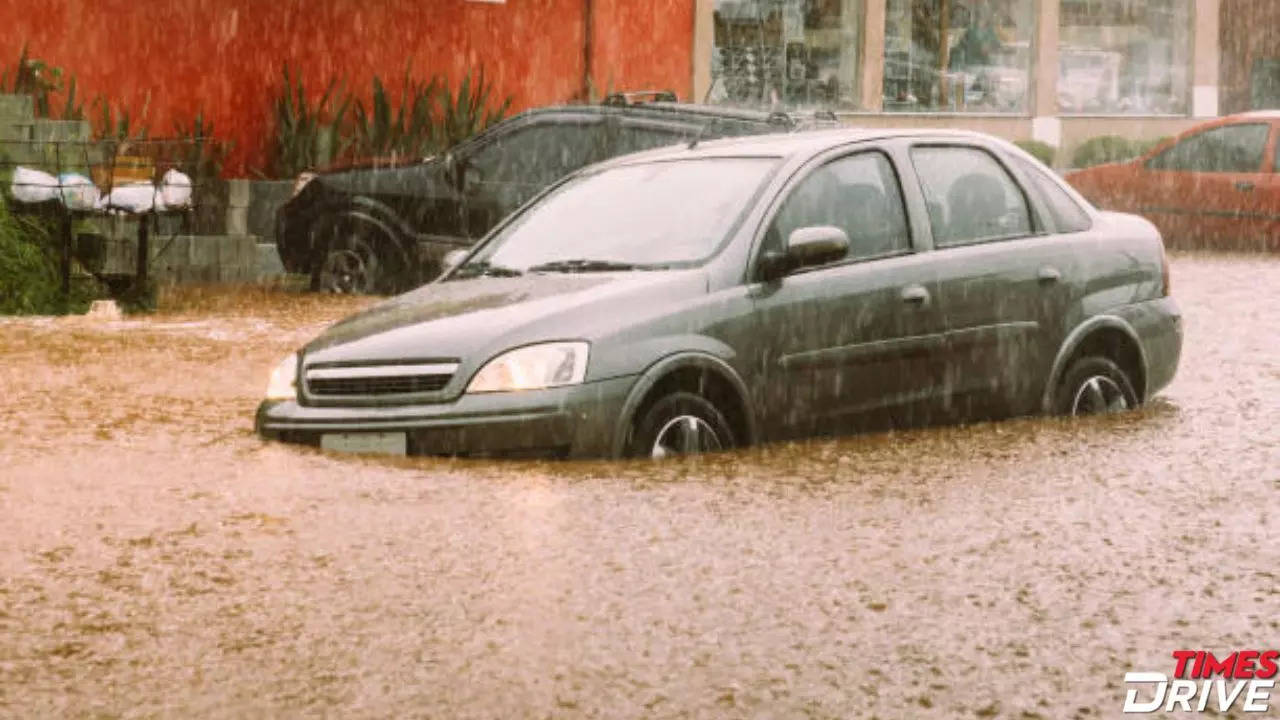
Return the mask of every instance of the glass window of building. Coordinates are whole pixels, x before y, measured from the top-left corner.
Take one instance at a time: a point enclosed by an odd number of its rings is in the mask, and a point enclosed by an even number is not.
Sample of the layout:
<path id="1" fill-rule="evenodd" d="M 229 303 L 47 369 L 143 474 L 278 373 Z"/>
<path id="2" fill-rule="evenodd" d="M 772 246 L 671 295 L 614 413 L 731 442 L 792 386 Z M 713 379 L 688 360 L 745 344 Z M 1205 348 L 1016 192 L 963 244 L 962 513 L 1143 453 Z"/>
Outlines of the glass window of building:
<path id="1" fill-rule="evenodd" d="M 883 103 L 885 111 L 1023 113 L 1028 107 L 1035 14 L 1033 0 L 886 0 L 884 91 Z"/>
<path id="2" fill-rule="evenodd" d="M 1096 114 L 1186 114 L 1189 110 L 1190 63 L 1192 50 L 1192 0 L 1061 0 L 1059 23 L 1059 70 L 1057 84 L 1058 106 L 1061 113 Z"/>
<path id="3" fill-rule="evenodd" d="M 858 106 L 859 35 L 862 15 L 862 0 L 716 0 L 714 12 L 714 45 L 711 66 L 712 84 L 706 101 L 719 104 L 776 108 L 852 109 Z"/>

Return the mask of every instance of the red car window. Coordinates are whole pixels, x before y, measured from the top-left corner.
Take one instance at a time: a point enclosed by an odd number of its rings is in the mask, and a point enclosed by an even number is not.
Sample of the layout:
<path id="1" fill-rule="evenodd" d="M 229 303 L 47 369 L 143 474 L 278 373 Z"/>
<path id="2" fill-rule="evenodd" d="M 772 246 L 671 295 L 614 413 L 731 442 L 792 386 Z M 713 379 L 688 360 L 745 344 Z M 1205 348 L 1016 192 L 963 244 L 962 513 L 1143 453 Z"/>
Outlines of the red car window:
<path id="1" fill-rule="evenodd" d="M 1148 160 L 1146 164 L 1148 169 L 1159 170 L 1201 172 L 1247 173 L 1261 171 L 1265 147 L 1271 125 L 1264 123 L 1243 123 L 1215 127 L 1188 137 Z"/>

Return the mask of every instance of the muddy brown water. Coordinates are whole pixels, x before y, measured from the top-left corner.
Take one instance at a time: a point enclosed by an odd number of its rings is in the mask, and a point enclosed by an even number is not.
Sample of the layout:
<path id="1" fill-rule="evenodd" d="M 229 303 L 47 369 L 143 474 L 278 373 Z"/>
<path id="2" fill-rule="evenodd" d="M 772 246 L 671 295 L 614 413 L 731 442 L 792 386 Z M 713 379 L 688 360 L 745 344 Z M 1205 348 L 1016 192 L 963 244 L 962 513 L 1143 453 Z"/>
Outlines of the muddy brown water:
<path id="1" fill-rule="evenodd" d="M 1142 412 L 1076 422 L 1030 419 L 758 448 L 716 458 L 659 464 L 546 464 L 355 458 L 260 442 L 250 420 L 272 364 L 328 323 L 368 301 L 268 293 L 178 295 L 156 316 L 103 324 L 74 319 L 6 319 L 0 330 L 0 717 L 880 717 L 1096 718 L 1120 715 L 1126 670 L 1171 671 L 1173 649 L 1275 647 L 1280 621 L 1280 260 L 1181 254 L 1173 260 L 1173 289 L 1186 314 L 1187 343 L 1178 379 Z"/>

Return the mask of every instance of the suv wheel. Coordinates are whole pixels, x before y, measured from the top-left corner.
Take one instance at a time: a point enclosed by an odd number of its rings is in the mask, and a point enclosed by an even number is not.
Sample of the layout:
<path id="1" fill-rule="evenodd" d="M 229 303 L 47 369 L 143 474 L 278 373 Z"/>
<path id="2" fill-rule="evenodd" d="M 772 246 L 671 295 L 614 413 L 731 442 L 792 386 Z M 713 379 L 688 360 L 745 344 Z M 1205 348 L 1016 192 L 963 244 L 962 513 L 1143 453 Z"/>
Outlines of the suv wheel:
<path id="1" fill-rule="evenodd" d="M 1118 365 L 1108 358 L 1097 356 L 1079 358 L 1070 366 L 1059 388 L 1055 403 L 1055 411 L 1059 414 L 1072 416 L 1126 411 L 1138 407 L 1138 399 L 1128 376 Z"/>
<path id="2" fill-rule="evenodd" d="M 650 406 L 633 430 L 629 454 L 634 457 L 645 457 L 660 459 L 672 456 L 713 452 L 733 447 L 736 443 L 732 429 L 725 417 L 713 404 L 701 396 L 687 392 L 677 392 L 666 396 Z"/>
<path id="3" fill-rule="evenodd" d="M 390 294 L 398 291 L 406 268 L 404 256 L 396 242 L 375 226 L 357 219 L 340 217 L 324 222 L 318 234 L 316 247 L 322 251 L 312 270 L 312 290 L 348 294 Z"/>

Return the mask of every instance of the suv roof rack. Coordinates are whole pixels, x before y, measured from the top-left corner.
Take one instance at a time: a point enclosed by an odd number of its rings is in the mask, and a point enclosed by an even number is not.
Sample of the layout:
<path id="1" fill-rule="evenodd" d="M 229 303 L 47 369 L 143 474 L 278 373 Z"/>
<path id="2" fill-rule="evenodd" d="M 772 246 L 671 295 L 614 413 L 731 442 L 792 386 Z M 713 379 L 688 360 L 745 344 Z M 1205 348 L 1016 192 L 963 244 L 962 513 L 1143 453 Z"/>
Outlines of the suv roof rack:
<path id="1" fill-rule="evenodd" d="M 678 98 L 675 92 L 668 90 L 647 90 L 645 91 L 637 91 L 612 93 L 606 96 L 601 104 L 608 106 L 626 106 L 639 104 L 643 102 L 678 102 Z"/>

